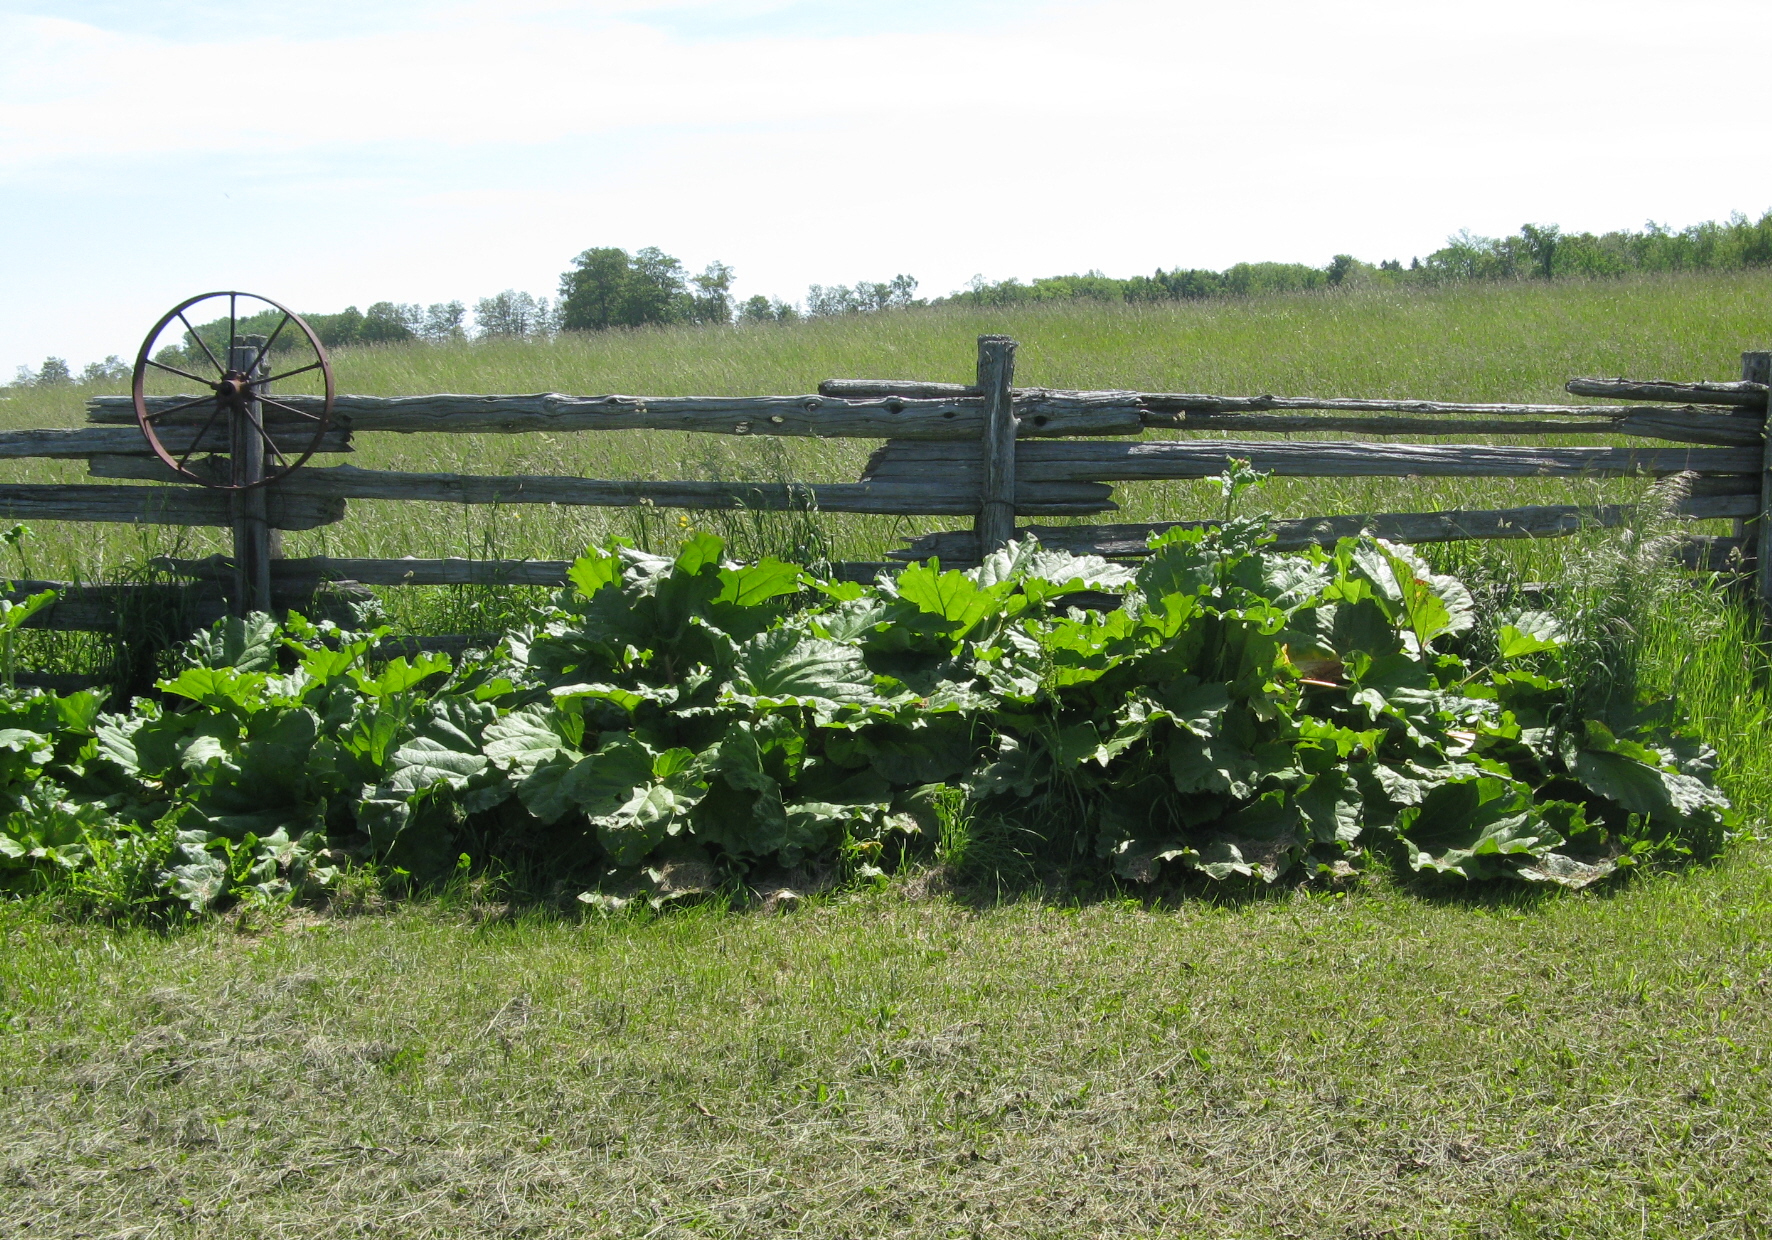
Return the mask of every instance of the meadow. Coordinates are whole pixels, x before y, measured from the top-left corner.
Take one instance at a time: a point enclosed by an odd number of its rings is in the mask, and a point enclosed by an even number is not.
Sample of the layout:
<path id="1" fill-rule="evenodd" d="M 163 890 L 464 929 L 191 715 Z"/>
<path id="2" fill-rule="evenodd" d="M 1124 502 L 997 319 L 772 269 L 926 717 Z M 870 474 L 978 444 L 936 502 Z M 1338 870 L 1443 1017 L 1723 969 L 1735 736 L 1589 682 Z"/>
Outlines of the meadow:
<path id="1" fill-rule="evenodd" d="M 1421 885 L 1378 875 L 1336 887 L 1230 891 L 1183 885 L 1153 899 L 1096 882 L 1028 884 L 1009 857 L 900 875 L 880 888 L 603 918 L 488 876 L 403 904 L 358 880 L 324 909 L 262 909 L 171 930 L 74 922 L 48 901 L 0 907 L 0 1229 L 23 1236 L 605 1235 L 1764 1236 L 1772 1183 L 1772 890 L 1762 824 L 1772 793 L 1763 655 L 1752 619 L 1726 589 L 1643 568 L 1626 532 L 1437 550 L 1436 561 L 1490 587 L 1558 581 L 1623 628 L 1644 685 L 1677 694 L 1722 755 L 1721 781 L 1744 811 L 1745 836 L 1717 864 L 1649 871 L 1580 895 Z M 824 377 L 968 378 L 977 333 L 1015 335 L 1024 385 L 1552 401 L 1572 374 L 1730 379 L 1741 350 L 1767 344 L 1770 277 L 1749 273 L 1300 295 L 1201 305 L 1047 305 L 991 312 L 955 308 L 729 330 L 671 329 L 521 342 L 352 350 L 339 355 L 340 390 L 720 394 L 811 391 Z M 740 554 L 784 553 L 816 538 L 835 558 L 866 559 L 938 522 L 443 506 L 362 503 L 337 527 L 289 537 L 289 554 L 566 556 L 613 533 L 667 548 L 695 527 L 725 533 Z M 572 438 L 364 436 L 353 461 L 368 466 L 617 477 L 854 478 L 871 445 L 619 433 Z M 1426 480 L 1272 481 L 1264 499 L 1277 515 L 1480 506 L 1640 493 L 1640 483 Z M 43 526 L 24 545 L 30 576 L 128 579 L 153 555 L 221 550 L 207 534 Z M 386 592 L 405 626 L 443 631 L 506 604 L 468 591 Z M 1122 490 L 1123 520 L 1205 516 L 1215 492 L 1183 482 Z M 13 391 L 0 413 L 5 426 L 76 425 L 90 388 Z M 14 480 L 76 479 L 77 465 L 18 465 Z M 84 649 L 55 637 L 38 653 L 71 661 Z"/>
<path id="2" fill-rule="evenodd" d="M 1496 400 L 1567 400 L 1561 385 L 1574 374 L 1734 378 L 1742 350 L 1764 342 L 1767 274 L 1746 272 L 1608 281 L 1459 285 L 1438 289 L 1358 289 L 1223 302 L 1132 305 L 1077 302 L 991 310 L 953 307 L 731 328 L 666 328 L 444 345 L 411 344 L 342 350 L 335 359 L 339 391 L 375 395 L 558 391 L 577 394 L 728 395 L 811 392 L 826 377 L 971 381 L 977 334 L 1003 331 L 1019 340 L 1018 383 L 1053 387 Z M 874 443 L 606 431 L 566 436 L 360 436 L 350 462 L 367 467 L 491 473 L 557 473 L 596 478 L 716 478 L 853 482 Z M 289 555 L 394 556 L 494 555 L 559 559 L 612 534 L 640 537 L 668 551 L 688 528 L 714 528 L 745 554 L 790 553 L 808 537 L 802 521 L 759 514 L 643 514 L 630 510 L 464 507 L 355 500 L 345 522 L 287 538 Z M 1561 501 L 1595 488 L 1569 482 L 1357 479 L 1276 481 L 1267 492 L 1276 516 Z M 225 550 L 220 531 L 59 526 L 44 523 L 33 540 L 28 576 L 101 580 L 125 573 L 154 555 Z M 952 521 L 820 515 L 816 533 L 835 559 L 873 560 L 911 534 L 955 525 Z M 0 428 L 80 425 L 85 398 L 123 387 L 68 385 L 10 390 L 0 405 Z M 1210 511 L 1212 487 L 1177 481 L 1120 488 L 1118 521 L 1188 518 Z M 14 481 L 83 480 L 79 462 L 15 462 L 6 473 Z M 1550 567 L 1558 551 L 1521 545 L 1507 554 Z M 422 608 L 409 617 L 420 632 L 427 628 Z"/>

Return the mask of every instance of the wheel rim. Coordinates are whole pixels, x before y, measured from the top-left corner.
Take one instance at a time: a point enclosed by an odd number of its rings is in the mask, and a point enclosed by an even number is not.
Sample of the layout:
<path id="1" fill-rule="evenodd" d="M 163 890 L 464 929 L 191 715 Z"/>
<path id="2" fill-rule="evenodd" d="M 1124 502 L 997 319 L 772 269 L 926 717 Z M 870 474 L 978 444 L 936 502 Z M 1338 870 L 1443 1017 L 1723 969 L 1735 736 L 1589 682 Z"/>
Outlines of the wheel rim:
<path id="1" fill-rule="evenodd" d="M 137 423 L 154 455 L 181 479 L 214 489 L 242 492 L 275 483 L 301 467 L 319 449 L 330 426 L 336 394 L 329 358 L 317 335 L 301 317 L 273 299 L 236 290 L 200 294 L 176 305 L 157 322 L 142 343 L 132 374 L 132 397 Z M 236 432 L 258 437 L 264 473 L 253 482 L 219 478 L 213 470 L 213 457 L 224 455 L 235 462 L 251 443 L 234 443 Z M 227 308 L 225 363 L 192 319 L 192 308 L 221 298 Z M 315 413 L 311 396 L 303 398 L 304 409 L 275 397 L 270 385 L 312 372 L 323 384 L 323 400 Z M 202 395 L 181 394 L 170 407 L 146 392 L 150 372 L 169 374 L 210 389 Z M 247 316 L 248 323 L 276 315 L 275 325 L 249 358 L 239 336 L 242 302 L 269 307 Z M 166 360 L 160 337 L 177 322 L 187 342 L 175 363 Z M 275 352 L 298 354 L 301 364 L 269 365 Z M 259 404 L 260 418 L 232 416 L 246 411 L 253 401 Z M 193 469 L 193 458 L 206 453 L 208 458 Z M 200 324 L 213 332 L 223 320 Z"/>

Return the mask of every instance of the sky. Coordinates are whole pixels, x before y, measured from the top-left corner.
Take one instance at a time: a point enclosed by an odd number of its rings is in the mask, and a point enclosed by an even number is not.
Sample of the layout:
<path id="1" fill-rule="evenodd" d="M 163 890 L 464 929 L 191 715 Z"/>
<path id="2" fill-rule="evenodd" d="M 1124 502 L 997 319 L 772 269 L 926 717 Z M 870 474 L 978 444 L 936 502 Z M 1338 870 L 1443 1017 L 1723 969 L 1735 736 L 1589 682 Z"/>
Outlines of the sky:
<path id="1" fill-rule="evenodd" d="M 378 302 L 472 301 L 509 287 L 550 296 L 573 256 L 589 246 L 660 247 L 695 270 L 716 259 L 737 269 L 736 291 L 802 299 L 806 286 L 914 276 L 926 296 L 989 280 L 1098 269 L 1113 275 L 1268 260 L 1323 264 L 1340 251 L 1371 261 L 1429 253 L 1458 229 L 1499 236 L 1531 221 L 1590 231 L 1692 222 L 1772 209 L 1766 77 L 1756 56 L 1772 34 L 1772 4 L 1746 0 L 496 0 L 0 0 L 0 376 L 54 354 L 75 365 L 134 350 L 154 319 L 184 297 L 215 288 L 243 288 L 315 313 Z"/>

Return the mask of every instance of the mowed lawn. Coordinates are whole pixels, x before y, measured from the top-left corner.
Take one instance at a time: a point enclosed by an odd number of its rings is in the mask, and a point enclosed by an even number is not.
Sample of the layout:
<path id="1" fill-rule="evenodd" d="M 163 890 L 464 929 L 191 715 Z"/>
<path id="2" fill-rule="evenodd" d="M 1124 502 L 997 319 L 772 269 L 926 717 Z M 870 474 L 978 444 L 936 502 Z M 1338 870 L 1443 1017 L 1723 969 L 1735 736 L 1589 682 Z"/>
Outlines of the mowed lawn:
<path id="1" fill-rule="evenodd" d="M 159 935 L 59 923 L 41 909 L 0 911 L 7 943 L 0 974 L 0 1233 L 12 1236 L 1214 1236 L 1753 1237 L 1767 1234 L 1772 1185 L 1772 890 L 1766 846 L 1743 845 L 1722 864 L 1581 896 L 1284 891 L 1242 903 L 1200 899 L 970 902 L 908 883 L 771 914 L 692 910 L 652 919 L 566 920 L 455 901 L 347 915 L 256 916 Z"/>
<path id="2" fill-rule="evenodd" d="M 1186 891 L 1147 900 L 1093 887 L 1031 893 L 952 887 L 939 872 L 902 874 L 883 891 L 835 893 L 788 907 L 600 918 L 561 898 L 510 906 L 491 888 L 387 906 L 365 892 L 333 909 L 262 911 L 160 932 L 73 922 L 47 904 L 0 906 L 0 1237 L 687 1236 L 1759 1237 L 1772 1233 L 1772 847 L 1758 840 L 1772 783 L 1763 661 L 1741 608 L 1717 591 L 1637 600 L 1646 682 L 1679 692 L 1715 744 L 1750 835 L 1717 864 L 1636 876 L 1581 895 L 1371 883 L 1348 890 Z M 1772 345 L 1772 277 L 1755 274 L 1593 284 L 1535 284 L 1144 308 L 1053 306 L 1000 314 L 942 311 L 744 331 L 631 333 L 539 344 L 367 350 L 339 357 L 342 391 L 794 392 L 830 376 L 966 378 L 977 332 L 1006 331 L 1023 341 L 1022 380 L 1071 387 L 1553 400 L 1570 374 L 1730 379 L 1741 349 Z M 636 476 L 853 477 L 869 446 L 627 434 L 565 437 L 363 437 L 356 463 L 389 467 Z M 291 538 L 291 553 L 567 555 L 611 532 L 674 539 L 676 515 L 363 504 L 340 527 Z M 1282 514 L 1586 499 L 1600 488 L 1570 481 L 1361 480 L 1270 484 L 1267 502 Z M 28 546 L 33 576 L 125 574 L 154 553 L 213 550 L 201 536 L 43 525 Z M 1602 536 L 1470 552 L 1472 569 L 1565 581 L 1605 549 Z M 868 559 L 924 523 L 823 518 L 839 555 Z M 0 411 L 7 426 L 74 424 L 84 391 L 17 393 Z M 1127 489 L 1125 520 L 1204 514 L 1207 488 Z M 687 513 L 761 552 L 804 530 Z M 402 615 L 416 627 L 460 622 L 456 596 L 415 592 Z M 9 480 L 78 479 L 74 464 L 16 462 Z"/>

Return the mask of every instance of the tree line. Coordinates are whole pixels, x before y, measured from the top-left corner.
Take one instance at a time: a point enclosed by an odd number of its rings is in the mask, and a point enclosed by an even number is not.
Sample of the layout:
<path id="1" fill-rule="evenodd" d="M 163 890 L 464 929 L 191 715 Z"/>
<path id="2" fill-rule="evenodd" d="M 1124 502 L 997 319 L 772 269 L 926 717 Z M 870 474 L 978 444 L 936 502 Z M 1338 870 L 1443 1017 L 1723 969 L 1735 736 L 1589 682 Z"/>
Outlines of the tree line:
<path id="1" fill-rule="evenodd" d="M 304 315 L 327 349 L 392 343 L 547 338 L 559 333 L 684 324 L 766 324 L 944 305 L 1001 306 L 1038 302 L 1086 300 L 1140 303 L 1245 297 L 1368 285 L 1438 285 L 1458 282 L 1613 277 L 1637 273 L 1734 270 L 1772 266 L 1772 210 L 1755 221 L 1741 214 L 1676 230 L 1650 222 L 1643 231 L 1565 232 L 1555 225 L 1526 224 L 1515 234 L 1493 239 L 1462 231 L 1427 256 L 1368 263 L 1341 253 L 1321 268 L 1299 263 L 1239 263 L 1222 271 L 1179 268 L 1126 278 L 1088 273 L 992 282 L 977 275 L 967 288 L 933 300 L 916 297 L 918 282 L 908 275 L 847 285 L 812 285 L 800 303 L 758 294 L 739 302 L 731 292 L 734 270 L 718 260 L 692 276 L 678 259 L 653 246 L 632 253 L 612 247 L 586 249 L 561 275 L 555 300 L 511 289 L 476 301 L 472 311 L 460 300 L 422 305 L 383 301 L 337 313 Z M 48 357 L 39 368 L 18 367 L 17 386 L 116 382 L 130 367 L 114 355 L 74 372 L 63 358 Z M 195 330 L 212 349 L 225 343 L 227 320 L 219 319 Z M 269 334 L 276 324 L 275 311 L 238 325 L 242 334 Z M 190 333 L 170 354 L 195 357 L 201 349 Z"/>
<path id="2" fill-rule="evenodd" d="M 1335 255 L 1323 268 L 1297 263 L 1241 263 L 1222 271 L 1180 268 L 1121 280 L 1098 272 L 992 283 L 975 276 L 970 288 L 953 294 L 940 302 L 986 306 L 1082 299 L 1139 303 L 1249 296 L 1367 285 L 1438 285 L 1469 281 L 1616 277 L 1630 274 L 1734 270 L 1772 266 L 1772 211 L 1754 221 L 1738 214 L 1723 222 L 1708 222 L 1677 230 L 1651 223 L 1642 231 L 1564 233 L 1558 226 L 1525 224 L 1518 233 L 1494 239 L 1460 231 L 1442 248 L 1405 264 L 1396 259 L 1370 264 L 1346 254 Z"/>

